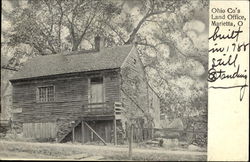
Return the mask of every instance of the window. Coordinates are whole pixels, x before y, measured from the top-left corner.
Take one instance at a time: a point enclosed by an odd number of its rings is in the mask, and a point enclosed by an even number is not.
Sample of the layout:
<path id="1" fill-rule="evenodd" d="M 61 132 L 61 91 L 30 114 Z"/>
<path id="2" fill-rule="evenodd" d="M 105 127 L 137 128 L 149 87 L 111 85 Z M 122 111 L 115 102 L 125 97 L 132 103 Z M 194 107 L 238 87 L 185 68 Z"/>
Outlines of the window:
<path id="1" fill-rule="evenodd" d="M 54 101 L 54 86 L 47 86 L 45 87 L 38 87 L 37 98 L 39 102 L 49 102 Z"/>
<path id="2" fill-rule="evenodd" d="M 91 84 L 102 84 L 103 82 L 103 77 L 95 77 L 91 78 Z"/>

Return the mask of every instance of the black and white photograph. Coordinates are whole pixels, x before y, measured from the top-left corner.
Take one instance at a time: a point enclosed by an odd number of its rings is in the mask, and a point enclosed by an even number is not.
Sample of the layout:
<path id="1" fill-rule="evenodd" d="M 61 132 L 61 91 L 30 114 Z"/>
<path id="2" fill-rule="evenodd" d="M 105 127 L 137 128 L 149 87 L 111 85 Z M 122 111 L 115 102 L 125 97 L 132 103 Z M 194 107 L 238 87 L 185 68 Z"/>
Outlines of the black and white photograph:
<path id="1" fill-rule="evenodd" d="M 207 161 L 208 131 L 208 88 L 209 50 L 209 0 L 2 0 L 1 23 L 1 81 L 0 160 L 32 160 L 129 161 Z"/>

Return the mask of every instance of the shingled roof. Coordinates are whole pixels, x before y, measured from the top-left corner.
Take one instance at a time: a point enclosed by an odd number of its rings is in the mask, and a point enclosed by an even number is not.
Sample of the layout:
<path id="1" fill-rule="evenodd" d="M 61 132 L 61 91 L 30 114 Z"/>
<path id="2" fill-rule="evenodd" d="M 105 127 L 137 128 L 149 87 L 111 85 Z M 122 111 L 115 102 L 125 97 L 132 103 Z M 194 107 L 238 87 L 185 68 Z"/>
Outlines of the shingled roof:
<path id="1" fill-rule="evenodd" d="M 109 48 L 103 48 L 99 51 L 94 52 L 78 52 L 70 54 L 58 54 L 42 56 L 38 56 L 31 59 L 27 61 L 23 68 L 15 74 L 11 80 L 15 80 L 32 78 L 37 77 L 54 75 L 61 74 L 80 72 L 84 72 L 91 71 L 109 69 L 113 69 L 121 67 L 126 58 L 129 54 L 133 47 L 133 45 L 125 45 Z"/>

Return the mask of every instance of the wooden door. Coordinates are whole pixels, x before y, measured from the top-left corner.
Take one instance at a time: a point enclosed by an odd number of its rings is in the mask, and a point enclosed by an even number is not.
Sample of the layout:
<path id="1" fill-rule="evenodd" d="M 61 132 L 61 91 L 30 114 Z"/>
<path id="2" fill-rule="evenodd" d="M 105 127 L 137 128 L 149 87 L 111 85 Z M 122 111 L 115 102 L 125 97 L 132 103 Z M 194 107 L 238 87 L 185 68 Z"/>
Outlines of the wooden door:
<path id="1" fill-rule="evenodd" d="M 90 101 L 89 99 L 90 106 L 91 108 L 102 107 L 104 102 L 104 100 L 103 79 L 102 77 L 98 77 L 94 78 L 91 78 L 90 87 Z"/>
<path id="2" fill-rule="evenodd" d="M 91 84 L 91 103 L 101 103 L 105 102 L 103 100 L 103 84 L 101 83 L 97 83 L 99 84 Z"/>

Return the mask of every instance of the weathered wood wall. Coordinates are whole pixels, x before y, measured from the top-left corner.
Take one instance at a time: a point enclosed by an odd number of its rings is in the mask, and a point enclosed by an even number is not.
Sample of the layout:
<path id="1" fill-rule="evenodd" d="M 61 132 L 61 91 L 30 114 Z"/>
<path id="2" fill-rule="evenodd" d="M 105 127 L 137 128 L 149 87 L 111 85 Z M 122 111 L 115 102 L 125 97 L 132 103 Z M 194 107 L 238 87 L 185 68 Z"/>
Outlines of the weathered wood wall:
<path id="1" fill-rule="evenodd" d="M 101 120 L 97 121 L 86 121 L 92 129 L 94 129 L 103 140 L 107 143 L 113 143 L 113 129 L 114 129 L 112 120 Z M 82 138 L 84 139 L 84 143 L 94 142 L 98 142 L 102 143 L 100 139 L 84 124 L 83 127 L 83 137 L 82 134 L 82 129 L 81 122 L 79 125 L 75 127 L 74 138 L 75 142 L 79 142 L 80 143 L 82 142 Z M 71 141 L 73 140 L 73 136 L 72 132 L 67 135 L 63 142 Z"/>
<path id="2" fill-rule="evenodd" d="M 64 77 L 53 79 L 45 79 L 29 81 L 18 83 L 13 83 L 13 109 L 22 108 L 22 112 L 14 114 L 14 119 L 23 122 L 37 122 L 41 121 L 46 122 L 55 121 L 55 119 L 62 118 L 73 119 L 81 115 L 82 106 L 88 104 L 88 79 L 92 75 L 80 75 L 82 76 L 68 77 Z M 104 82 L 105 90 L 105 101 L 111 101 L 109 102 L 119 101 L 119 82 L 118 74 L 114 72 L 110 73 L 106 72 L 101 74 L 105 76 Z M 49 102 L 40 103 L 36 101 L 36 88 L 39 86 L 45 86 L 48 85 L 55 85 L 55 101 Z"/>
<path id="3" fill-rule="evenodd" d="M 124 130 L 125 126 L 125 122 L 129 120 L 129 117 L 134 117 L 143 116 L 150 112 L 150 97 L 150 93 L 153 93 L 149 89 L 142 63 L 134 47 L 122 67 L 119 75 L 118 69 L 114 70 L 105 70 L 97 72 L 81 73 L 68 75 L 64 74 L 53 78 L 43 78 L 12 83 L 13 87 L 13 111 L 14 109 L 13 120 L 17 123 L 50 123 L 55 122 L 57 126 L 62 133 L 59 138 L 63 136 L 64 132 L 60 129 L 69 128 L 69 123 L 78 119 L 83 116 L 82 109 L 88 104 L 89 96 L 89 78 L 96 76 L 104 76 L 104 81 L 105 102 L 122 102 L 125 109 L 121 122 L 117 129 Z M 36 93 L 37 87 L 51 85 L 55 86 L 55 101 L 51 102 L 40 103 L 36 101 Z M 103 125 L 97 122 L 96 124 L 92 125 L 108 141 L 112 140 L 111 133 L 113 122 L 111 119 L 109 124 Z M 90 138 L 87 130 L 86 133 L 86 142 Z M 76 139 L 80 139 L 79 133 L 76 133 Z M 152 101 L 154 105 L 158 105 L 158 101 Z M 143 125 L 138 125 L 138 130 L 144 127 Z M 158 115 L 158 111 L 151 111 L 153 113 L 157 112 L 156 116 Z M 15 111 L 16 109 L 21 110 L 21 112 Z M 154 100 L 155 95 L 151 95 Z M 78 131 L 79 127 L 75 130 Z M 147 121 L 143 122 L 147 124 Z"/>
<path id="4" fill-rule="evenodd" d="M 126 115 L 130 116 L 134 116 L 143 115 L 143 112 L 147 112 L 148 110 L 148 90 L 146 78 L 145 73 L 143 69 L 143 66 L 139 57 L 136 52 L 135 47 L 131 52 L 131 53 L 122 67 L 121 72 L 121 77 L 122 75 L 121 82 L 122 82 L 121 89 L 121 94 L 122 102 L 127 111 L 128 110 L 129 110 L 127 114 Z"/>
<path id="5" fill-rule="evenodd" d="M 150 86 L 148 90 L 149 94 L 149 113 L 152 115 L 153 119 L 153 125 L 154 123 L 153 127 L 155 128 L 159 128 L 161 127 L 160 120 L 160 100 L 159 98 L 151 87 Z"/>
<path id="6" fill-rule="evenodd" d="M 160 118 L 159 99 L 157 95 L 154 92 L 149 86 L 147 81 L 146 74 L 144 70 L 143 65 L 139 57 L 135 48 L 134 48 L 129 56 L 126 60 L 125 64 L 122 66 L 121 73 L 122 78 L 121 79 L 122 84 L 121 87 L 121 99 L 126 111 L 124 114 L 126 120 L 126 117 L 129 123 L 130 117 L 135 118 L 142 118 L 139 120 L 143 121 L 143 124 L 138 124 L 141 122 L 135 122 L 136 131 L 134 133 L 135 138 L 142 136 L 144 134 L 143 131 L 145 127 L 150 129 L 154 127 L 153 122 L 157 123 Z M 148 118 L 149 114 L 151 116 Z"/>
<path id="7" fill-rule="evenodd" d="M 66 122 L 74 121 L 83 115 L 82 113 L 83 105 L 88 105 L 88 79 L 93 76 L 99 75 L 104 76 L 105 98 L 105 102 L 109 101 L 111 103 L 120 100 L 119 76 L 117 72 L 109 70 L 111 71 L 103 71 L 92 73 L 84 74 L 80 74 L 73 76 L 69 77 L 65 75 L 56 78 L 40 79 L 32 80 L 12 83 L 13 87 L 13 110 L 19 109 L 21 108 L 22 112 L 16 113 L 13 114 L 13 120 L 17 122 L 26 123 L 42 123 L 55 122 L 60 119 Z M 55 85 L 55 101 L 49 102 L 40 103 L 36 101 L 36 90 L 38 86 Z"/>
<path id="8" fill-rule="evenodd" d="M 109 120 L 111 121 L 92 121 L 87 122 L 99 135 L 100 136 L 106 141 L 104 142 L 110 143 L 112 142 L 113 133 L 112 135 L 113 129 L 113 121 Z M 90 130 L 85 124 L 84 126 L 84 142 L 93 142 L 100 141 L 98 137 L 90 131 Z M 75 139 L 77 142 L 81 142 L 82 140 L 81 125 L 79 125 L 75 130 Z"/>
<path id="9" fill-rule="evenodd" d="M 55 138 L 56 136 L 56 123 L 24 123 L 23 126 L 23 133 L 24 137 L 39 139 L 40 138 Z"/>

